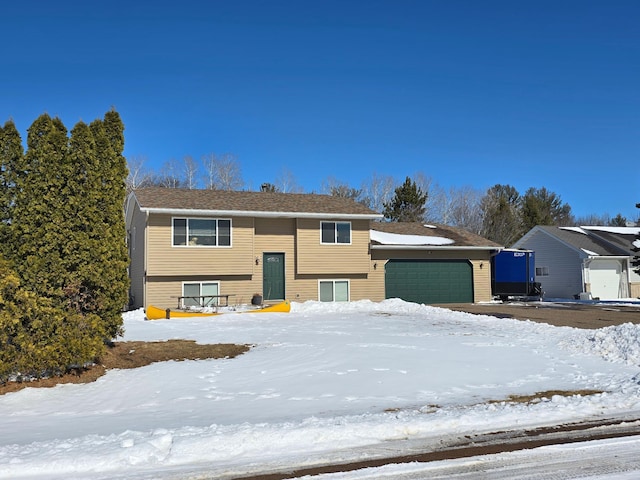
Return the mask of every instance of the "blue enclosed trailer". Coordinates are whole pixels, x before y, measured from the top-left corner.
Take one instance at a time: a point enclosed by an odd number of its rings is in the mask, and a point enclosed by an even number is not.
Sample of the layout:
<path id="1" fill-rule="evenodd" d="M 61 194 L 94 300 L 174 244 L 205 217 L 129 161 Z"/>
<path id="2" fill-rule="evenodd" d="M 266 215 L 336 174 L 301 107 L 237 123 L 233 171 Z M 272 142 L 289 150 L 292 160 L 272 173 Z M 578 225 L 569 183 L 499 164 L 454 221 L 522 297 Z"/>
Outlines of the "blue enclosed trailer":
<path id="1" fill-rule="evenodd" d="M 542 293 L 541 284 L 535 281 L 535 253 L 531 250 L 504 249 L 492 257 L 491 263 L 492 287 L 492 293 L 494 297 L 500 297 L 503 301 L 510 297 L 541 297 Z"/>

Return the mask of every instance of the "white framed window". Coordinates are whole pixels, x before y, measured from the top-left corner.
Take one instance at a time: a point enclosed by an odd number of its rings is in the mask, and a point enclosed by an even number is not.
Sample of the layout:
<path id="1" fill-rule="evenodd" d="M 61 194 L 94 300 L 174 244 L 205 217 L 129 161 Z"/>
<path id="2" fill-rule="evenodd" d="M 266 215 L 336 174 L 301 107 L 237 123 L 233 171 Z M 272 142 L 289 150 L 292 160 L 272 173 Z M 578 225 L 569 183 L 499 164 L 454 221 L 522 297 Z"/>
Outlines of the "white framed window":
<path id="1" fill-rule="evenodd" d="M 319 292 L 318 297 L 321 302 L 345 302 L 349 301 L 349 296 L 350 286 L 348 280 L 319 280 Z"/>
<path id="2" fill-rule="evenodd" d="M 207 281 L 199 282 L 182 282 L 182 296 L 181 307 L 183 308 L 203 306 L 214 306 L 218 305 L 218 297 L 220 290 L 219 281 Z"/>
<path id="3" fill-rule="evenodd" d="M 321 244 L 351 244 L 351 222 L 322 221 L 321 224 Z"/>
<path id="4" fill-rule="evenodd" d="M 211 247 L 231 247 L 231 219 L 202 218 L 172 218 L 172 245 L 177 246 L 200 247 L 204 246 Z"/>
<path id="5" fill-rule="evenodd" d="M 543 267 L 535 267 L 536 277 L 549 276 L 549 267 L 545 266 L 541 266 Z"/>

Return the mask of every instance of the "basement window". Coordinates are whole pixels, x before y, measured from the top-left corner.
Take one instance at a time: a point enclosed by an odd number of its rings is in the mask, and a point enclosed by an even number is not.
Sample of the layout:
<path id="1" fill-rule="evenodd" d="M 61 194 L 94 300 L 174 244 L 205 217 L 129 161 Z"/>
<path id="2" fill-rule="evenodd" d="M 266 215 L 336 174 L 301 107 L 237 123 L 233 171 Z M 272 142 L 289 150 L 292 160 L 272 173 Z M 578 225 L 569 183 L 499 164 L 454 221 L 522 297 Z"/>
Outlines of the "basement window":
<path id="1" fill-rule="evenodd" d="M 345 302 L 349 301 L 349 280 L 323 280 L 319 282 L 319 300 L 323 302 Z"/>

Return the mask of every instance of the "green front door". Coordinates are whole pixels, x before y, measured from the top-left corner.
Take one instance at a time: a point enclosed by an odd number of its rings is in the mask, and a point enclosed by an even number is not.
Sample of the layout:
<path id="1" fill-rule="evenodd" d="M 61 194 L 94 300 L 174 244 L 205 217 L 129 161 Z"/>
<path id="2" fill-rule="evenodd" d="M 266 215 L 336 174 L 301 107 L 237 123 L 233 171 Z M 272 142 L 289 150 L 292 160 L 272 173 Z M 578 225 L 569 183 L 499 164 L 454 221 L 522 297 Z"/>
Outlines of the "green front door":
<path id="1" fill-rule="evenodd" d="M 385 268 L 385 298 L 400 298 L 406 301 L 427 304 L 450 303 L 473 303 L 473 277 L 471 264 L 465 260 L 389 260 Z"/>
<path id="2" fill-rule="evenodd" d="M 263 294 L 264 300 L 280 300 L 285 299 L 285 276 L 284 253 L 263 253 Z"/>

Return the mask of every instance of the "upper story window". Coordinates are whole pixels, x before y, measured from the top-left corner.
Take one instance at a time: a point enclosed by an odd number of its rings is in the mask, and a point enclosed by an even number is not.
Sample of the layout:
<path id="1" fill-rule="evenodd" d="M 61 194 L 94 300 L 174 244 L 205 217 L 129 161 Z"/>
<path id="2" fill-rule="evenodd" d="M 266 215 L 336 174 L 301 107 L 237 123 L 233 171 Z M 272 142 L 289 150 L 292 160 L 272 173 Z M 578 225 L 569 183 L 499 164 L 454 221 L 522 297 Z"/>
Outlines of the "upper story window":
<path id="1" fill-rule="evenodd" d="M 173 218 L 173 246 L 231 246 L 231 220 L 227 219 L 178 218 Z"/>
<path id="2" fill-rule="evenodd" d="M 351 222 L 327 222 L 323 221 L 321 224 L 321 244 L 351 244 Z"/>

